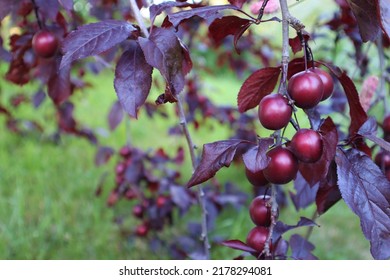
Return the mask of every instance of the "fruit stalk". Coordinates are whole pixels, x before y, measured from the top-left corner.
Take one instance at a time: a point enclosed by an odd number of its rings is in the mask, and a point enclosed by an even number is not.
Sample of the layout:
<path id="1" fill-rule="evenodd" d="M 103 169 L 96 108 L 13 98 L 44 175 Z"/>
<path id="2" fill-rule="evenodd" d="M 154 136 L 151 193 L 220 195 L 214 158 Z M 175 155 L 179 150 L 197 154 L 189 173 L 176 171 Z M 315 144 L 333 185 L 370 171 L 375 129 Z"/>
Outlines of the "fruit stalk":
<path id="1" fill-rule="evenodd" d="M 36 3 L 35 0 L 31 0 L 32 4 L 33 4 L 34 8 L 35 15 L 38 23 L 39 28 L 42 29 L 43 25 L 42 27 L 42 23 L 39 16 L 38 10 L 39 8 Z"/>

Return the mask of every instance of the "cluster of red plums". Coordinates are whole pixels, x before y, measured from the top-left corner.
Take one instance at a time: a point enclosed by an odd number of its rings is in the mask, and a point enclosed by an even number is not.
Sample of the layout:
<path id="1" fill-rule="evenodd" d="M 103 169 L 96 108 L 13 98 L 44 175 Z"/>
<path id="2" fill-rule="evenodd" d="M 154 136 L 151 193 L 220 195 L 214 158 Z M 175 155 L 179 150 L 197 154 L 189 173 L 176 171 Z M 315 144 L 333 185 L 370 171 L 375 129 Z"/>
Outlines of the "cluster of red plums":
<path id="1" fill-rule="evenodd" d="M 47 30 L 40 30 L 33 36 L 32 43 L 32 47 L 35 54 L 40 57 L 45 58 L 49 58 L 53 57 L 56 53 L 58 49 L 59 43 L 57 37 L 51 32 Z"/>
<path id="2" fill-rule="evenodd" d="M 264 250 L 265 243 L 269 234 L 269 227 L 271 224 L 271 206 L 270 197 L 266 195 L 262 195 L 253 199 L 251 203 L 249 208 L 249 212 L 251 219 L 256 226 L 247 234 L 246 244 L 260 253 Z"/>
<path id="3" fill-rule="evenodd" d="M 379 166 L 386 176 L 389 181 L 390 179 L 390 152 L 383 149 L 378 152 L 378 153 L 375 157 L 375 163 Z M 384 134 L 384 139 L 388 142 L 390 142 L 390 115 L 389 115 L 387 116 L 386 116 L 383 122 L 382 126 Z"/>
<path id="4" fill-rule="evenodd" d="M 299 129 L 288 144 L 287 147 L 278 146 L 268 151 L 267 155 L 270 161 L 267 167 L 263 170 L 252 172 L 247 169 L 246 174 L 249 181 L 255 186 L 262 186 L 269 183 L 278 184 L 286 184 L 295 178 L 298 170 L 298 165 L 299 161 L 306 163 L 313 163 L 317 161 L 321 158 L 323 151 L 323 143 L 321 135 L 317 131 L 310 129 Z M 319 68 L 310 68 L 310 69 L 297 73 L 290 78 L 288 85 L 288 92 L 295 106 L 305 109 L 309 109 L 314 107 L 320 102 L 330 97 L 333 91 L 334 84 L 331 76 L 325 71 Z M 274 130 L 278 130 L 283 128 L 289 124 L 292 114 L 293 108 L 286 97 L 280 94 L 271 94 L 264 97 L 259 104 L 258 114 L 260 122 L 264 128 Z"/>

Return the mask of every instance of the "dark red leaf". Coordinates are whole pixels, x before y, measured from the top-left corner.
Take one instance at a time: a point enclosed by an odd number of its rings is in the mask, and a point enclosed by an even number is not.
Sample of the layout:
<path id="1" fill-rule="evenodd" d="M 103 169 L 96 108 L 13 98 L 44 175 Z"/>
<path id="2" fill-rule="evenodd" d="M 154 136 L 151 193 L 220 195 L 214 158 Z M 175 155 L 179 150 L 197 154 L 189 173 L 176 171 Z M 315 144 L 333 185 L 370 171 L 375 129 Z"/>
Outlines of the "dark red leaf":
<path id="1" fill-rule="evenodd" d="M 247 143 L 251 142 L 244 140 L 233 139 L 235 140 L 224 140 L 206 144 L 203 146 L 203 150 L 201 160 L 188 183 L 187 182 L 187 186 L 190 187 L 197 185 L 206 181 L 211 178 L 223 167 L 229 167 L 235 156 L 237 149 L 240 144 Z"/>
<path id="2" fill-rule="evenodd" d="M 300 162 L 299 166 L 299 170 L 304 178 L 308 182 L 310 186 L 314 186 L 317 183 L 325 178 L 328 172 L 329 166 L 334 159 L 338 142 L 338 134 L 337 129 L 330 117 L 328 117 L 320 127 L 319 132 L 321 134 L 323 142 L 323 152 L 321 158 L 317 162 L 311 163 L 306 163 Z"/>
<path id="3" fill-rule="evenodd" d="M 377 4 L 377 7 L 379 11 L 381 27 L 384 32 L 386 33 L 388 38 L 390 37 L 390 2 L 387 0 L 376 0 Z"/>
<path id="4" fill-rule="evenodd" d="M 338 183 L 343 199 L 352 211 L 360 218 L 360 222 L 363 233 L 371 244 L 371 254 L 376 259 L 390 259 L 390 253 L 390 183 L 376 164 L 368 157 L 364 154 L 354 149 L 347 150 L 338 149 L 336 156 L 338 179 Z"/>
<path id="5" fill-rule="evenodd" d="M 334 205 L 341 199 L 341 194 L 337 184 L 337 167 L 335 162 L 333 161 L 331 164 L 326 178 L 320 182 L 320 183 L 316 198 L 317 211 L 319 215 L 322 215 Z"/>
<path id="6" fill-rule="evenodd" d="M 72 92 L 71 86 L 70 75 L 70 65 L 67 65 L 61 69 L 57 72 L 53 72 L 48 82 L 48 96 L 53 100 L 54 104 L 60 104 L 68 99 Z"/>
<path id="7" fill-rule="evenodd" d="M 305 70 L 305 66 L 304 59 L 303 57 L 299 58 L 296 58 L 290 61 L 288 67 L 288 72 L 287 79 L 288 79 L 292 78 L 290 77 L 297 73 Z"/>
<path id="8" fill-rule="evenodd" d="M 154 28 L 148 39 L 144 38 L 139 38 L 139 42 L 145 56 L 147 63 L 159 70 L 166 82 L 166 90 L 162 102 L 174 102 L 177 100 L 176 95 L 180 93 L 184 87 L 184 78 L 191 68 L 192 67 L 192 63 L 189 57 L 188 51 L 182 47 L 182 44 L 172 29 Z"/>
<path id="9" fill-rule="evenodd" d="M 388 151 L 390 151 L 390 143 L 386 141 L 382 138 L 380 138 L 376 136 L 377 128 L 377 123 L 375 118 L 371 117 L 359 128 L 358 134 L 370 140 L 378 145 L 384 149 Z"/>
<path id="10" fill-rule="evenodd" d="M 110 20 L 104 21 L 81 26 L 77 30 L 73 31 L 67 36 L 63 42 L 62 49 L 64 53 L 60 68 L 70 65 L 74 60 L 82 59 L 89 56 L 99 54 L 110 49 L 111 48 L 127 39 L 131 34 L 137 30 L 132 24 L 126 21 Z"/>
<path id="11" fill-rule="evenodd" d="M 292 201 L 297 211 L 298 211 L 305 208 L 310 205 L 315 201 L 317 192 L 319 187 L 318 183 L 311 187 L 303 177 L 299 171 L 294 181 L 294 187 L 297 193 L 289 192 Z"/>
<path id="12" fill-rule="evenodd" d="M 221 12 L 228 9 L 233 10 L 238 10 L 239 8 L 235 6 L 231 5 L 215 5 L 213 6 L 206 6 L 182 11 L 168 15 L 165 19 L 162 25 L 164 27 L 174 26 L 175 28 L 184 20 L 197 16 L 211 22 L 217 18 L 224 16 Z"/>
<path id="13" fill-rule="evenodd" d="M 251 253 L 257 253 L 257 251 L 251 247 L 239 240 L 228 240 L 222 242 L 221 245 L 237 250 L 239 250 Z"/>
<path id="14" fill-rule="evenodd" d="M 119 101 L 115 101 L 109 113 L 108 118 L 108 123 L 111 131 L 115 130 L 118 125 L 120 124 L 124 117 L 123 110 L 122 106 Z"/>
<path id="15" fill-rule="evenodd" d="M 366 121 L 369 118 L 361 105 L 359 98 L 359 95 L 355 86 L 352 80 L 348 76 L 345 71 L 341 71 L 338 67 L 324 63 L 320 63 L 325 66 L 337 77 L 343 88 L 347 98 L 350 110 L 350 115 L 351 123 L 349 129 L 350 136 L 352 137 L 356 134 L 359 129 Z"/>
<path id="16" fill-rule="evenodd" d="M 302 236 L 295 234 L 293 235 L 292 235 L 289 241 L 290 246 L 292 254 L 292 258 L 296 260 L 316 260 L 317 258 L 312 253 L 312 252 L 315 248 L 315 246 L 307 240 L 302 237 Z"/>
<path id="17" fill-rule="evenodd" d="M 289 40 L 289 44 L 294 54 L 301 51 L 303 49 L 302 46 L 301 41 L 299 37 L 300 36 L 295 36 L 297 37 L 291 38 Z M 308 34 L 304 34 L 303 36 L 306 42 L 309 40 L 310 36 Z"/>
<path id="18" fill-rule="evenodd" d="M 240 89 L 237 100 L 239 112 L 243 113 L 244 112 L 255 107 L 259 104 L 263 97 L 271 93 L 274 89 L 276 85 L 281 71 L 280 67 L 268 67 L 256 71 L 247 78 L 244 82 Z"/>
<path id="19" fill-rule="evenodd" d="M 108 162 L 114 153 L 114 151 L 111 147 L 101 146 L 100 146 L 95 156 L 95 164 L 96 166 L 100 166 Z"/>
<path id="20" fill-rule="evenodd" d="M 230 35 L 235 35 L 235 41 L 237 41 L 247 29 L 253 22 L 252 20 L 246 19 L 241 18 L 236 16 L 226 16 L 219 19 L 215 19 L 209 27 L 209 33 L 211 37 L 215 42 L 216 46 L 220 46 L 224 38 Z M 237 40 L 236 39 L 237 36 Z"/>
<path id="21" fill-rule="evenodd" d="M 124 110 L 132 117 L 137 118 L 138 109 L 144 104 L 151 88 L 152 74 L 153 69 L 145 60 L 142 50 L 138 44 L 134 43 L 122 55 L 116 67 L 115 72 L 114 86 L 119 100 Z"/>
<path id="22" fill-rule="evenodd" d="M 274 143 L 274 139 L 272 138 L 260 138 L 258 141 L 258 145 L 254 147 L 249 149 L 243 156 L 243 160 L 246 167 L 252 172 L 257 172 L 266 168 L 270 160 L 267 156 L 266 154 L 270 146 Z"/>
<path id="23" fill-rule="evenodd" d="M 299 222 L 295 225 L 289 225 L 285 224 L 280 221 L 277 222 L 274 228 L 272 239 L 275 240 L 279 239 L 283 234 L 293 229 L 306 226 L 318 226 L 315 222 L 311 220 L 301 216 Z"/>
<path id="24" fill-rule="evenodd" d="M 369 41 L 373 41 L 377 38 L 381 31 L 380 26 L 380 21 L 377 16 L 377 1 L 367 0 L 347 0 L 350 6 L 352 11 L 355 16 L 359 27 L 359 31 L 363 41 L 365 42 Z"/>

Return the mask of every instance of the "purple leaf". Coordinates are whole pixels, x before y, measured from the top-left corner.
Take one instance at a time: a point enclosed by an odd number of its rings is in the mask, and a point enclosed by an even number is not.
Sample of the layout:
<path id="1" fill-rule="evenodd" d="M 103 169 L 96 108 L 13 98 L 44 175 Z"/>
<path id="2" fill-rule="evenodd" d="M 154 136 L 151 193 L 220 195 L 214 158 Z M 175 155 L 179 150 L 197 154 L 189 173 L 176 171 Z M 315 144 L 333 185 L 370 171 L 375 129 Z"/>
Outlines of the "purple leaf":
<path id="1" fill-rule="evenodd" d="M 354 149 L 347 150 L 347 151 L 338 148 L 336 158 L 338 178 L 338 183 L 343 199 L 349 207 L 360 219 L 360 224 L 364 235 L 370 241 L 371 247 L 371 254 L 376 259 L 390 259 L 390 182 L 370 158 L 364 154 Z"/>
<path id="2" fill-rule="evenodd" d="M 60 104 L 68 99 L 72 92 L 70 78 L 70 65 L 67 65 L 67 66 L 59 70 L 59 72 L 53 72 L 48 82 L 48 96 L 52 99 L 55 104 Z"/>
<path id="3" fill-rule="evenodd" d="M 263 97 L 271 93 L 274 89 L 278 80 L 280 73 L 280 67 L 268 67 L 256 71 L 247 78 L 244 82 L 240 89 L 237 100 L 238 102 L 238 108 L 241 113 L 258 106 Z"/>
<path id="4" fill-rule="evenodd" d="M 192 204 L 192 199 L 188 191 L 185 187 L 172 185 L 170 187 L 170 194 L 173 201 L 182 211 L 188 211 L 188 210 Z"/>
<path id="5" fill-rule="evenodd" d="M 192 5 L 186 2 L 167 1 L 156 5 L 151 5 L 149 9 L 150 13 L 150 20 L 152 24 L 153 24 L 156 17 L 166 10 L 167 10 L 174 7 L 185 7 L 192 6 Z"/>
<path id="6" fill-rule="evenodd" d="M 350 6 L 352 11 L 356 18 L 359 27 L 359 31 L 363 41 L 365 42 L 369 41 L 373 41 L 377 38 L 380 33 L 380 22 L 377 16 L 377 1 L 359 0 L 347 0 Z"/>
<path id="7" fill-rule="evenodd" d="M 319 132 L 322 137 L 323 145 L 323 152 L 321 157 L 318 161 L 309 164 L 301 162 L 299 164 L 299 170 L 304 178 L 308 182 L 310 186 L 313 186 L 320 181 L 325 178 L 328 172 L 329 166 L 334 159 L 338 142 L 338 134 L 337 129 L 330 117 L 328 117 L 323 123 L 320 127 Z"/>
<path id="8" fill-rule="evenodd" d="M 165 19 L 162 25 L 164 27 L 168 27 L 173 25 L 175 28 L 184 20 L 188 19 L 192 17 L 197 16 L 211 22 L 217 18 L 224 16 L 221 12 L 228 9 L 233 10 L 238 10 L 239 8 L 235 6 L 231 5 L 215 5 L 213 6 L 208 6 L 181 11 L 173 14 L 168 15 Z"/>
<path id="9" fill-rule="evenodd" d="M 206 181 L 211 178 L 224 166 L 229 167 L 235 156 L 237 149 L 240 144 L 247 143 L 251 142 L 244 140 L 235 140 L 224 140 L 206 144 L 203 146 L 203 150 L 201 160 L 188 183 L 187 182 L 187 186 L 190 187 L 197 185 Z"/>
<path id="10" fill-rule="evenodd" d="M 304 217 L 301 217 L 299 221 L 296 225 L 287 225 L 283 223 L 280 221 L 277 222 L 274 228 L 272 239 L 274 240 L 278 240 L 283 234 L 293 229 L 306 226 L 318 226 L 315 222 L 311 220 Z"/>
<path id="11" fill-rule="evenodd" d="M 219 19 L 215 19 L 209 27 L 210 36 L 214 41 L 217 46 L 220 46 L 224 38 L 230 35 L 234 35 L 236 42 L 249 27 L 253 22 L 253 21 L 249 19 L 245 19 L 235 16 L 226 16 Z"/>
<path id="12" fill-rule="evenodd" d="M 0 3 L 0 21 L 6 16 L 10 13 L 13 12 L 18 9 L 19 5 L 22 0 L 1 0 Z"/>
<path id="13" fill-rule="evenodd" d="M 58 0 L 58 1 L 62 7 L 64 7 L 66 10 L 71 11 L 73 10 L 73 0 Z"/>
<path id="14" fill-rule="evenodd" d="M 49 18 L 50 19 L 55 20 L 59 10 L 59 5 L 58 0 L 35 0 L 36 3 L 39 9 L 39 13 L 45 18 Z"/>
<path id="15" fill-rule="evenodd" d="M 251 253 L 257 253 L 257 251 L 251 247 L 239 240 L 228 240 L 222 242 L 221 245 L 237 250 L 239 250 Z"/>
<path id="16" fill-rule="evenodd" d="M 82 59 L 86 57 L 104 52 L 127 39 L 131 34 L 137 30 L 133 25 L 126 21 L 110 20 L 104 21 L 81 26 L 77 30 L 73 31 L 67 36 L 63 42 L 62 49 L 64 53 L 60 68 L 70 65 L 74 60 Z"/>
<path id="17" fill-rule="evenodd" d="M 268 158 L 266 154 L 269 148 L 274 142 L 273 138 L 260 138 L 258 141 L 258 145 L 249 149 L 243 156 L 243 160 L 245 164 L 245 165 L 251 172 L 255 173 L 266 168 L 270 160 L 270 158 Z"/>
<path id="18" fill-rule="evenodd" d="M 290 196 L 297 211 L 298 211 L 305 208 L 310 205 L 315 201 L 317 192 L 319 187 L 318 183 L 311 187 L 303 177 L 299 171 L 296 178 L 294 181 L 294 187 L 296 191 L 296 193 L 295 194 L 291 192 L 290 191 Z"/>
<path id="19" fill-rule="evenodd" d="M 376 136 L 377 126 L 376 118 L 370 117 L 361 127 L 358 132 L 358 134 L 370 140 L 378 145 L 384 149 L 388 151 L 390 151 L 390 143 L 381 138 L 380 138 Z"/>
<path id="20" fill-rule="evenodd" d="M 377 9 L 379 10 L 380 20 L 382 30 L 386 33 L 388 38 L 390 37 L 390 2 L 387 0 L 377 0 Z"/>
<path id="21" fill-rule="evenodd" d="M 169 102 L 176 102 L 177 100 L 176 95 L 180 93 L 184 87 L 184 77 L 188 73 L 192 66 L 192 63 L 189 57 L 188 51 L 183 46 L 179 39 L 171 29 L 158 28 L 154 28 L 148 39 L 143 38 L 139 38 L 139 42 L 145 56 L 146 62 L 160 71 L 166 82 L 166 90 L 162 103 Z"/>
<path id="22" fill-rule="evenodd" d="M 127 51 L 123 53 L 116 67 L 114 85 L 118 98 L 124 110 L 131 116 L 137 118 L 138 109 L 144 104 L 151 88 L 152 74 L 153 69 L 150 65 L 146 63 L 142 50 L 138 44 L 132 44 Z"/>
<path id="23" fill-rule="evenodd" d="M 341 194 L 337 184 L 337 167 L 334 161 L 331 164 L 326 178 L 320 182 L 319 188 L 317 192 L 316 199 L 317 211 L 319 215 L 322 215 L 341 199 Z"/>
<path id="24" fill-rule="evenodd" d="M 111 147 L 101 146 L 98 150 L 95 156 L 95 164 L 96 166 L 100 166 L 106 163 L 107 163 L 114 153 L 114 151 Z"/>
<path id="25" fill-rule="evenodd" d="M 292 258 L 296 260 L 316 260 L 317 258 L 312 253 L 315 247 L 314 245 L 302 237 L 302 236 L 295 234 L 291 236 L 290 241 L 290 246 L 292 253 Z"/>
<path id="26" fill-rule="evenodd" d="M 34 108 L 38 108 L 42 103 L 46 97 L 46 95 L 44 91 L 40 90 L 38 91 L 37 91 L 34 95 L 32 99 L 32 101 Z"/>
<path id="27" fill-rule="evenodd" d="M 0 38 L 0 59 L 6 62 L 10 62 L 12 58 L 11 53 L 9 52 L 3 48 L 3 40 L 1 36 Z"/>
<path id="28" fill-rule="evenodd" d="M 120 124 L 124 117 L 123 110 L 122 106 L 119 101 L 115 101 L 110 111 L 108 116 L 108 120 L 109 126 L 111 131 L 115 130 L 118 125 Z"/>

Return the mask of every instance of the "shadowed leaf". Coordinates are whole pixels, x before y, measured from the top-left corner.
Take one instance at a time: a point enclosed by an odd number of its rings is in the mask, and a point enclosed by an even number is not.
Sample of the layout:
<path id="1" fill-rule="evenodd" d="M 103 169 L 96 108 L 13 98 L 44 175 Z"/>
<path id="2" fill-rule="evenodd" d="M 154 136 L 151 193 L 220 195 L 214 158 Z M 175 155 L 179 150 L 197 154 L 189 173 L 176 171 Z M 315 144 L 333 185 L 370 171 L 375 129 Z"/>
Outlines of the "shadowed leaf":
<path id="1" fill-rule="evenodd" d="M 239 250 L 251 253 L 257 253 L 257 251 L 246 244 L 239 240 L 226 240 L 228 241 L 223 241 L 221 244 L 224 246 L 237 250 Z"/>
<path id="2" fill-rule="evenodd" d="M 108 116 L 108 120 L 109 126 L 111 131 L 115 130 L 118 125 L 120 124 L 124 117 L 123 110 L 122 106 L 119 101 L 115 101 L 110 111 Z"/>
<path id="3" fill-rule="evenodd" d="M 365 237 L 370 241 L 371 247 L 371 254 L 376 259 L 390 259 L 390 253 L 390 182 L 372 160 L 364 154 L 354 149 L 346 150 L 338 149 L 336 158 L 338 178 L 338 183 L 343 199 L 349 207 L 360 219 L 360 224 Z"/>
<path id="4" fill-rule="evenodd" d="M 390 151 L 390 143 L 381 138 L 380 138 L 376 136 L 377 126 L 376 118 L 370 117 L 361 127 L 358 132 L 358 134 L 370 140 L 378 145 L 384 149 L 388 151 Z"/>
<path id="5" fill-rule="evenodd" d="M 201 160 L 188 183 L 187 182 L 187 186 L 190 187 L 197 185 L 206 181 L 211 178 L 223 167 L 229 167 L 235 156 L 237 149 L 240 144 L 247 143 L 251 142 L 244 140 L 239 140 L 235 139 L 233 140 L 224 140 L 206 144 L 203 146 L 203 150 Z"/>
<path id="6" fill-rule="evenodd" d="M 274 143 L 274 139 L 272 138 L 260 138 L 258 142 L 258 145 L 254 147 L 249 149 L 243 156 L 243 160 L 245 164 L 245 165 L 251 172 L 255 173 L 266 168 L 270 160 L 267 156 L 266 154 L 270 146 Z"/>
<path id="7" fill-rule="evenodd" d="M 138 44 L 132 44 L 126 52 L 123 53 L 116 67 L 114 85 L 118 98 L 124 110 L 131 116 L 137 118 L 138 109 L 144 104 L 151 87 L 153 67 L 146 63 L 142 50 Z"/>
<path id="8" fill-rule="evenodd" d="M 292 253 L 292 258 L 296 260 L 316 260 L 317 258 L 312 253 L 312 252 L 315 248 L 315 246 L 301 236 L 296 234 L 295 234 L 293 235 L 292 235 L 289 241 L 290 246 Z"/>

